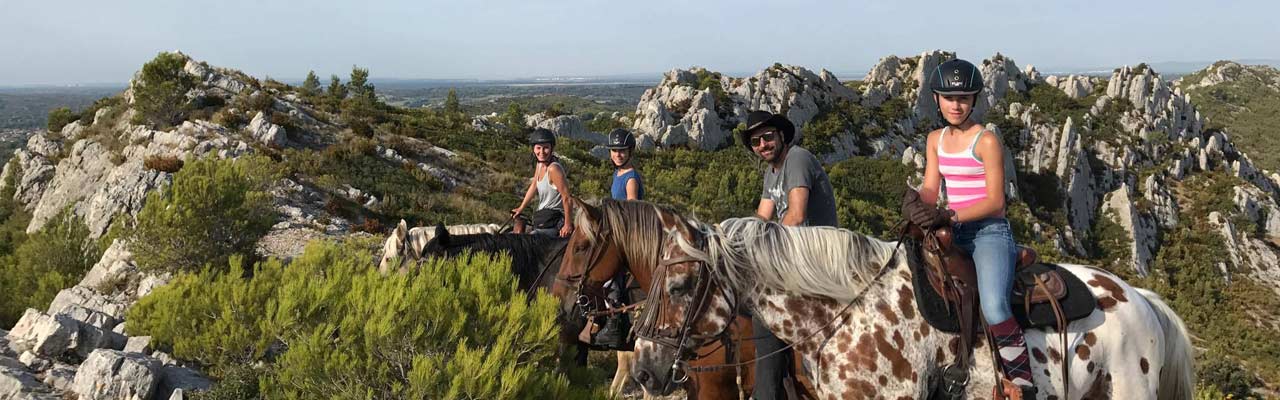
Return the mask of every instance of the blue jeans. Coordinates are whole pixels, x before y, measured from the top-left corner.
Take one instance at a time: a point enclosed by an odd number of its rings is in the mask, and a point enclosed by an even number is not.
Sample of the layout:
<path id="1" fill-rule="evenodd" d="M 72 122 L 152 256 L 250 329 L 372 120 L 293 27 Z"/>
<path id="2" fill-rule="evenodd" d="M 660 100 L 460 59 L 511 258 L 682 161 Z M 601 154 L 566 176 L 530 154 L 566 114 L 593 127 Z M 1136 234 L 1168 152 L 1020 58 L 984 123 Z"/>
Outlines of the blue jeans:
<path id="1" fill-rule="evenodd" d="M 1012 317 L 1009 298 L 1012 289 L 1014 270 L 1016 264 L 1017 250 L 1008 221 L 1002 217 L 993 217 L 981 220 L 956 224 L 954 228 L 956 244 L 964 251 L 970 254 L 975 263 L 982 314 L 990 326 L 1007 320 Z"/>

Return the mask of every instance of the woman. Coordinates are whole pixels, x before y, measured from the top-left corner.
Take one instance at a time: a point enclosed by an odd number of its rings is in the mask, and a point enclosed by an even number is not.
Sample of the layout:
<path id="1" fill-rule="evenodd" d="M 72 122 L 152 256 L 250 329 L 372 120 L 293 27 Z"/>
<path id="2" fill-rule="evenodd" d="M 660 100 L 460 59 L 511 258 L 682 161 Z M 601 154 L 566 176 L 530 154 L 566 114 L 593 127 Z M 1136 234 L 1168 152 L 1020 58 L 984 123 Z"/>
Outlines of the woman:
<path id="1" fill-rule="evenodd" d="M 1005 213 L 1005 191 L 1004 149 L 997 136 L 970 118 L 979 93 L 983 88 L 983 79 L 978 69 L 967 61 L 956 59 L 940 64 L 931 75 L 931 88 L 946 126 L 930 133 L 927 139 L 927 164 L 920 198 L 927 204 L 936 204 L 941 183 L 945 181 L 948 200 L 948 213 L 954 227 L 955 243 L 971 255 L 975 263 L 982 314 L 997 347 L 1001 366 L 1006 380 L 1017 388 L 1007 388 L 1006 393 L 1020 391 L 1023 399 L 1034 399 L 1036 391 L 1033 383 L 1027 350 L 1021 329 L 1012 314 L 1009 302 L 1017 251 Z"/>
<path id="2" fill-rule="evenodd" d="M 609 149 L 610 158 L 615 170 L 612 175 L 611 198 L 615 200 L 642 200 L 644 192 L 642 179 L 632 163 L 636 141 L 632 133 L 624 129 L 618 128 L 608 133 L 605 147 Z M 630 323 L 630 315 L 623 313 L 609 315 L 598 334 L 594 336 L 593 344 L 614 349 L 631 350 L 633 344 L 629 341 Z M 626 291 L 627 277 L 624 272 L 619 274 L 606 285 L 607 297 L 611 307 L 621 307 L 629 301 Z"/>
<path id="3" fill-rule="evenodd" d="M 609 148 L 610 158 L 615 169 L 611 185 L 611 197 L 616 200 L 642 200 L 644 192 L 643 183 L 639 173 L 634 167 L 632 159 L 636 145 L 636 141 L 632 133 L 624 129 L 619 128 L 609 132 L 605 148 Z"/>
<path id="4" fill-rule="evenodd" d="M 555 136 L 550 130 L 539 128 L 530 133 L 530 143 L 536 160 L 535 171 L 528 188 L 520 205 L 511 211 L 513 216 L 518 216 L 536 196 L 538 203 L 533 215 L 533 232 L 554 236 L 567 237 L 572 233 L 573 229 L 570 206 L 571 202 L 567 202 L 570 189 L 565 171 L 554 154 Z M 516 233 L 524 233 L 525 229 L 517 226 Z"/>

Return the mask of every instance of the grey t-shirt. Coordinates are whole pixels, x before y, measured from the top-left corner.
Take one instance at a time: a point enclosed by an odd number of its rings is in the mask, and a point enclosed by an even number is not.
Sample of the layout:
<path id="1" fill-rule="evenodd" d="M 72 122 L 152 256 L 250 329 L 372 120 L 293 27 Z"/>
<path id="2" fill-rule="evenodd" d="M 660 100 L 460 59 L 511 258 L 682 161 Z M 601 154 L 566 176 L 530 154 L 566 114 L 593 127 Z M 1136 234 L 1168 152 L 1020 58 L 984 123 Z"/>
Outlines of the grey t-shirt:
<path id="1" fill-rule="evenodd" d="M 780 171 L 776 171 L 770 166 L 766 166 L 763 177 L 763 188 L 761 198 L 772 200 L 774 204 L 774 215 L 776 220 L 780 221 L 789 209 L 788 194 L 792 188 L 807 187 L 809 191 L 806 214 L 805 226 L 838 226 L 833 190 L 828 177 L 819 160 L 810 151 L 798 146 L 791 146 Z"/>

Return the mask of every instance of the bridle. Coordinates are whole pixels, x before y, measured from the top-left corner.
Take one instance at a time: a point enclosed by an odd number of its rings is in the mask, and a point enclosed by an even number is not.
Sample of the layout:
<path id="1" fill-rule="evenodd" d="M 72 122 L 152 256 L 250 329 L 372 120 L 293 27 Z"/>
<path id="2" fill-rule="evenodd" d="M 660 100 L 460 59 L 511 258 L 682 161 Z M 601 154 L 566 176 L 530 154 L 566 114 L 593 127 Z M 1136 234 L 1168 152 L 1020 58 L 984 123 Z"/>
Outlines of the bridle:
<path id="1" fill-rule="evenodd" d="M 696 349 L 706 346 L 717 340 L 721 341 L 730 357 L 736 354 L 735 341 L 729 332 L 733 325 L 733 320 L 728 321 L 718 333 L 709 335 L 693 333 L 696 317 L 702 314 L 709 305 L 708 299 L 711 293 L 712 279 L 703 279 L 710 276 L 712 271 L 709 263 L 699 258 L 687 255 L 671 258 L 665 253 L 650 283 L 649 294 L 635 330 L 636 336 L 665 347 L 673 348 L 677 352 L 677 356 L 671 368 L 671 382 L 679 384 L 689 381 L 689 371 L 694 369 L 688 363 L 706 356 L 697 353 Z M 683 321 L 677 329 L 665 329 L 657 326 L 663 310 L 661 299 L 669 295 L 663 287 L 672 266 L 686 263 L 697 263 L 698 277 L 694 286 L 693 296 L 697 298 L 697 302 L 684 310 Z M 733 293 L 722 289 L 732 308 L 730 315 L 736 315 L 740 304 Z M 738 366 L 730 359 L 727 364 L 713 368 L 698 367 L 697 370 L 709 370 Z M 705 246 L 705 238 L 699 234 L 696 239 L 698 248 Z"/>
<path id="2" fill-rule="evenodd" d="M 600 310 L 594 300 L 586 294 L 591 272 L 603 256 L 607 248 L 604 244 L 612 238 L 609 229 L 597 229 L 599 237 L 594 240 L 596 244 L 593 248 L 583 272 L 565 277 L 557 276 L 555 284 L 575 287 L 573 295 L 576 295 L 575 308 L 580 310 L 583 317 L 589 318 L 600 315 L 618 313 L 618 311 L 608 308 L 606 303 L 604 310 Z M 570 245 L 566 242 L 566 248 Z"/>
<path id="3" fill-rule="evenodd" d="M 744 340 L 751 340 L 755 338 L 733 339 L 728 332 L 734 323 L 728 321 L 718 334 L 700 335 L 692 333 L 694 322 L 705 310 L 711 285 L 711 265 L 704 260 L 688 255 L 675 258 L 664 258 L 659 265 L 663 278 L 659 280 L 657 273 L 651 283 L 650 294 L 645 303 L 655 302 L 666 295 L 666 291 L 654 292 L 661 289 L 659 282 L 665 282 L 670 266 L 690 262 L 697 263 L 699 272 L 695 289 L 699 289 L 697 305 L 686 308 L 681 326 L 674 331 L 656 327 L 662 308 L 660 303 L 647 305 L 641 315 L 639 324 L 636 328 L 636 336 L 660 345 L 675 349 L 677 356 L 671 367 L 671 381 L 678 384 L 686 382 L 689 378 L 689 372 L 699 372 L 727 368 L 738 368 L 785 351 L 819 334 L 847 322 L 846 314 L 851 307 L 859 301 L 894 264 L 897 255 L 891 256 L 879 269 L 868 284 L 850 300 L 830 321 L 801 340 L 794 341 L 766 355 L 756 355 L 753 359 L 740 362 L 729 360 L 723 364 L 690 367 L 689 362 L 702 358 L 693 350 L 710 344 L 712 340 L 720 340 L 725 347 L 727 354 L 735 354 L 735 344 Z M 722 289 L 732 308 L 730 316 L 736 315 L 741 305 L 733 291 Z M 697 246 L 704 247 L 707 241 L 699 235 Z M 900 239 L 892 251 L 895 255 L 902 242 Z"/>

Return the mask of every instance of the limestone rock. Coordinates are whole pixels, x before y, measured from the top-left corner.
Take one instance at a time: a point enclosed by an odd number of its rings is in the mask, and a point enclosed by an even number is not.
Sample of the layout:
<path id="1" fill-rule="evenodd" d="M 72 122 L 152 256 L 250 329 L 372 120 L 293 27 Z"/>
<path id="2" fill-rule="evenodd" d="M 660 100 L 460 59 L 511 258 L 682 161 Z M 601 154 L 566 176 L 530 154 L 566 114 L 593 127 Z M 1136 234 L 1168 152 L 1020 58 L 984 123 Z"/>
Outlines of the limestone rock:
<path id="1" fill-rule="evenodd" d="M 1095 86 L 1100 83 L 1100 79 L 1093 77 L 1074 75 L 1063 77 L 1051 76 L 1045 79 L 1045 83 L 1052 85 L 1063 91 L 1068 97 L 1078 100 L 1089 96 L 1093 91 Z"/>
<path id="2" fill-rule="evenodd" d="M 62 398 L 55 394 L 35 376 L 22 369 L 0 366 L 0 398 L 10 400 L 59 400 Z"/>
<path id="3" fill-rule="evenodd" d="M 57 357 L 72 349 L 77 347 L 79 339 L 79 324 L 74 320 L 64 315 L 58 314 L 50 316 L 34 309 L 28 309 L 9 333 L 10 340 L 24 342 L 30 345 L 32 352 L 38 355 L 50 357 Z"/>
<path id="4" fill-rule="evenodd" d="M 150 399 L 159 385 L 161 366 L 160 362 L 147 356 L 111 350 L 100 349 L 92 352 L 79 367 L 72 385 L 72 390 L 82 400 L 130 399 L 131 398 Z"/>
<path id="5" fill-rule="evenodd" d="M 269 146 L 280 148 L 286 146 L 288 142 L 287 130 L 283 127 L 272 123 L 267 120 L 263 112 L 259 111 L 250 122 L 247 128 L 250 135 L 260 142 Z"/>
<path id="6" fill-rule="evenodd" d="M 55 389 L 63 391 L 70 391 L 72 387 L 77 370 L 76 366 L 60 363 L 55 363 L 50 369 L 44 372 L 44 377 L 42 382 Z"/>
<path id="7" fill-rule="evenodd" d="M 140 336 L 138 337 L 129 337 L 126 345 L 124 346 L 123 351 L 127 352 L 145 354 L 151 353 L 153 349 L 151 346 L 151 336 Z"/>
<path id="8" fill-rule="evenodd" d="M 1120 188 L 1108 194 L 1104 205 L 1109 212 L 1109 216 L 1126 231 L 1130 244 L 1130 260 L 1135 271 L 1140 276 L 1147 276 L 1151 262 L 1154 258 L 1157 244 L 1157 230 L 1155 222 L 1139 210 L 1132 201 L 1129 187 L 1123 183 Z"/>
<path id="9" fill-rule="evenodd" d="M 213 382 L 207 377 L 195 370 L 178 366 L 170 365 L 165 365 L 160 370 L 160 381 L 155 394 L 155 399 L 170 399 L 174 396 L 185 396 L 186 393 L 192 392 L 209 390 L 213 386 Z"/>

